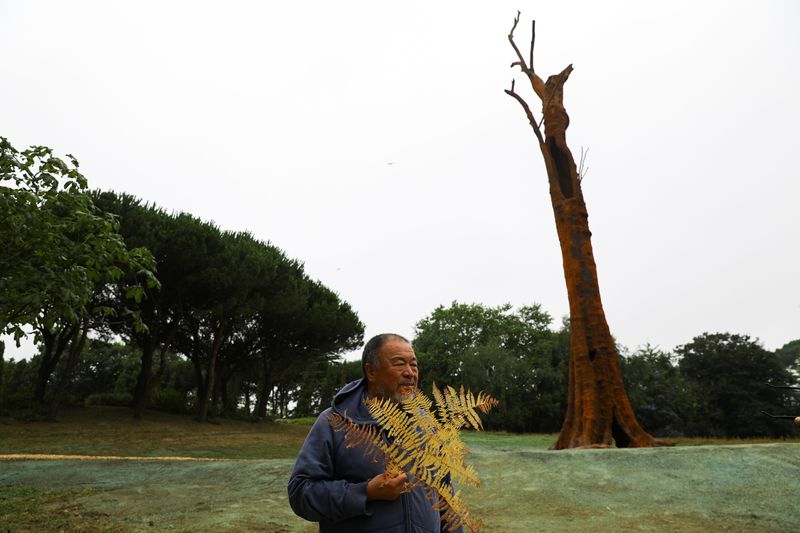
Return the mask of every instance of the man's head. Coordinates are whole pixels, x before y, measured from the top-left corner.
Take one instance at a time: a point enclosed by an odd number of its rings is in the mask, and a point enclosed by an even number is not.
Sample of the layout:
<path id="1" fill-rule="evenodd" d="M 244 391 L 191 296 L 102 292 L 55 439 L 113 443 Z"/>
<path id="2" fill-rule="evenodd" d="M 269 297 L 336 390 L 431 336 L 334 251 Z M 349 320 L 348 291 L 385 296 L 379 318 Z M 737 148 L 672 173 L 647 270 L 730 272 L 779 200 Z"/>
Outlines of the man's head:
<path id="1" fill-rule="evenodd" d="M 362 358 L 362 368 L 368 384 L 368 392 L 371 397 L 389 398 L 399 402 L 402 397 L 410 392 L 417 386 L 418 376 L 417 361 L 413 350 L 408 340 L 397 334 L 381 334 L 370 339 L 365 346 Z"/>

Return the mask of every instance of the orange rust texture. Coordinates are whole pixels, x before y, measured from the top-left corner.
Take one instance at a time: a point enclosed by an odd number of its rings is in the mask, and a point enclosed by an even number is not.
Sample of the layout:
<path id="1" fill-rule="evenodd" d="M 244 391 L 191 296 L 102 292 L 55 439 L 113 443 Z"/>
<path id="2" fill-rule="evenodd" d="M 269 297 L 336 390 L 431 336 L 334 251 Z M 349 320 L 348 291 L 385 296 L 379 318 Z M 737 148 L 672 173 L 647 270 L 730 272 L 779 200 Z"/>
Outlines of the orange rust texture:
<path id="1" fill-rule="evenodd" d="M 659 446 L 659 442 L 641 428 L 634 414 L 623 385 L 616 348 L 603 311 L 588 222 L 588 215 L 574 159 L 567 145 L 565 132 L 569 124 L 569 118 L 563 104 L 563 85 L 572 69 L 571 65 L 561 73 L 551 77 L 546 81 L 544 95 L 545 141 L 540 147 L 546 166 L 568 293 L 571 324 L 568 404 L 564 422 L 554 449 L 585 447 L 610 446 L 614 441 L 618 447 L 644 447 Z"/>

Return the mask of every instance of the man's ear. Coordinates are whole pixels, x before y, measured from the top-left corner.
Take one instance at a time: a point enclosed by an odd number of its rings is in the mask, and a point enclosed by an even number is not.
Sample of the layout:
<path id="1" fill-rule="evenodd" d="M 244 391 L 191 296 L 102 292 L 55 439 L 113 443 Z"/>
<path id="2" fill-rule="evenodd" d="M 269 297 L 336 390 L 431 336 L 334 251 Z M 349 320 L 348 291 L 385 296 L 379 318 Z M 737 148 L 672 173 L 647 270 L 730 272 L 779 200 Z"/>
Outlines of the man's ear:
<path id="1" fill-rule="evenodd" d="M 376 370 L 373 364 L 369 362 L 368 361 L 365 365 L 365 373 L 368 381 L 370 381 L 370 382 L 374 380 Z"/>

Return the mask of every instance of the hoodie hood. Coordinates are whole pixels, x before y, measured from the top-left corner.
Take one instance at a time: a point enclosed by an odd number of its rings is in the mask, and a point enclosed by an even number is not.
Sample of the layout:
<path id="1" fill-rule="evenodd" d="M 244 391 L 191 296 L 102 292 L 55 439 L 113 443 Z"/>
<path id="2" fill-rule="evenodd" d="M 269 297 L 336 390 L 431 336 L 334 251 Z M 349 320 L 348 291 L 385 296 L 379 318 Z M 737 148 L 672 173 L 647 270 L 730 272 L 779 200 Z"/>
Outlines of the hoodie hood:
<path id="1" fill-rule="evenodd" d="M 342 416 L 346 416 L 355 423 L 360 425 L 376 423 L 364 402 L 367 397 L 367 384 L 366 379 L 362 378 L 347 384 L 334 396 L 331 407 L 333 411 Z"/>

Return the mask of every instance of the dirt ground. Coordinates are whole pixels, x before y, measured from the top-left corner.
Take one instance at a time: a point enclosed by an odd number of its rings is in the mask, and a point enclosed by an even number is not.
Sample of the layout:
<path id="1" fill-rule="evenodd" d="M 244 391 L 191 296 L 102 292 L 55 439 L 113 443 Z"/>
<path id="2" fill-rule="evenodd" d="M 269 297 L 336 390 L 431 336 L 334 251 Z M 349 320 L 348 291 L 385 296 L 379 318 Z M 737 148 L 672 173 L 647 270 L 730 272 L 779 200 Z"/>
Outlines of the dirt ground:
<path id="1" fill-rule="evenodd" d="M 474 446 L 472 459 L 483 481 L 482 487 L 464 492 L 473 512 L 486 523 L 485 532 L 577 531 L 800 531 L 800 444 L 768 444 L 762 445 L 712 446 L 662 449 L 561 451 Z M 69 495 L 40 505 L 60 506 L 58 512 L 73 513 L 76 519 L 53 530 L 80 531 L 81 516 L 91 517 L 92 523 L 106 523 L 111 531 L 182 531 L 187 532 L 236 531 L 265 531 L 271 533 L 312 533 L 317 527 L 294 516 L 287 503 L 286 484 L 293 462 L 289 459 L 227 461 L 93 460 L 13 460 L 0 460 L 0 487 L 10 490 L 62 491 Z M 8 529 L 2 521 L 10 519 L 0 508 L 0 532 Z M 14 533 L 27 530 L 16 525 Z"/>

